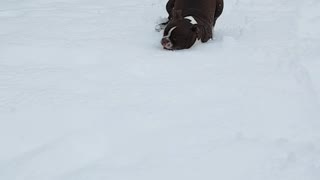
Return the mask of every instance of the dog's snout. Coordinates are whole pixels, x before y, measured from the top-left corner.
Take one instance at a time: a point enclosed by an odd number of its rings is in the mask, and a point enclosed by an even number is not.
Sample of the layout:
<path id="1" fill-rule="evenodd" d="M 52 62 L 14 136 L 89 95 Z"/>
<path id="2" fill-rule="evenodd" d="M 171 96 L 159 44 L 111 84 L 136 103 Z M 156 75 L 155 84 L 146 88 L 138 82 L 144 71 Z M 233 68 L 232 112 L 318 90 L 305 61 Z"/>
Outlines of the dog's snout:
<path id="1" fill-rule="evenodd" d="M 172 49 L 172 45 L 173 47 L 172 43 L 169 38 L 162 38 L 161 42 L 162 46 L 166 49 Z"/>

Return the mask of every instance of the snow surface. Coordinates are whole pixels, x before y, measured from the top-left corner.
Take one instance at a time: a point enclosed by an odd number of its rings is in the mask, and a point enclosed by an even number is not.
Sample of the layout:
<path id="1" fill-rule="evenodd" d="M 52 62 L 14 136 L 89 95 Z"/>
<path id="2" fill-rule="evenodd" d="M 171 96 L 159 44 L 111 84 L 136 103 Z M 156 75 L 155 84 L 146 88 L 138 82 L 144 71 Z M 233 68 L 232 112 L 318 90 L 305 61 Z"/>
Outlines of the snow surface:
<path id="1" fill-rule="evenodd" d="M 212 180 L 320 180 L 320 170 L 320 0 L 225 0 L 225 11 L 217 23 L 214 40 L 183 51 L 167 51 L 162 49 L 159 42 L 163 34 L 153 31 L 159 17 L 166 17 L 164 0 L 0 0 L 0 180 Z"/>

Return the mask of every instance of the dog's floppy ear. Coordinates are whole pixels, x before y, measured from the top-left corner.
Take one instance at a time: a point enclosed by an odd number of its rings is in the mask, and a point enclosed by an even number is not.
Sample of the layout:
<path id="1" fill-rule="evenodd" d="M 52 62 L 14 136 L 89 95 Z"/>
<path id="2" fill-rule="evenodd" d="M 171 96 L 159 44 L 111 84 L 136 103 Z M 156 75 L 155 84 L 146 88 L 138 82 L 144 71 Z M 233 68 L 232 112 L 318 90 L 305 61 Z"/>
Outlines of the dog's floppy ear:
<path id="1" fill-rule="evenodd" d="M 183 19 L 182 14 L 182 10 L 173 10 L 173 17 L 175 20 L 179 20 Z"/>
<path id="2" fill-rule="evenodd" d="M 191 27 L 192 33 L 193 31 L 196 35 L 197 39 L 200 39 L 201 37 L 201 32 L 199 26 L 196 24 Z"/>
<path id="3" fill-rule="evenodd" d="M 198 25 L 196 24 L 192 26 L 191 29 L 192 31 L 198 34 L 200 34 L 200 29 Z"/>

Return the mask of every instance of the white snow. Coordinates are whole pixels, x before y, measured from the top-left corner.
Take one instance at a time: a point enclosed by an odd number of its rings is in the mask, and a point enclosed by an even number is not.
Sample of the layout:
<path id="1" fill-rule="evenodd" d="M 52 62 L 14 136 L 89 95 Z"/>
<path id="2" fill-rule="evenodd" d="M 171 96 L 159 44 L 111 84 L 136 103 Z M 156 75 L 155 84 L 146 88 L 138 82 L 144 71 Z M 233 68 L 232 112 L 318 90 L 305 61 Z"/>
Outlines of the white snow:
<path id="1" fill-rule="evenodd" d="M 161 48 L 160 41 L 162 34 L 153 30 L 159 17 L 166 17 L 164 0 L 0 0 L 0 180 L 7 180 L 208 180 L 320 180 L 320 10 L 320 0 L 225 0 L 225 11 L 216 24 L 214 40 L 183 51 L 166 51 Z"/>

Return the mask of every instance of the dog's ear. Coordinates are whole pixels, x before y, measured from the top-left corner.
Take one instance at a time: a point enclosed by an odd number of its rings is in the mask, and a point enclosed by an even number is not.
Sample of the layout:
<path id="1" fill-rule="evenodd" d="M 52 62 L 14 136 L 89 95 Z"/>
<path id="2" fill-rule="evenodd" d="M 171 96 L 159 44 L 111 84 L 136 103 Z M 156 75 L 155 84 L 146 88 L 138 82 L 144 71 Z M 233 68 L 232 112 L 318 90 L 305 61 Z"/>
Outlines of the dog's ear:
<path id="1" fill-rule="evenodd" d="M 199 26 L 196 24 L 191 27 L 192 33 L 193 31 L 196 35 L 197 39 L 200 39 L 201 37 L 201 32 Z"/>
<path id="2" fill-rule="evenodd" d="M 173 17 L 175 20 L 179 20 L 183 19 L 182 14 L 182 10 L 173 10 Z"/>
<path id="3" fill-rule="evenodd" d="M 192 26 L 191 29 L 191 30 L 197 34 L 200 34 L 200 29 L 197 24 L 196 24 Z"/>

